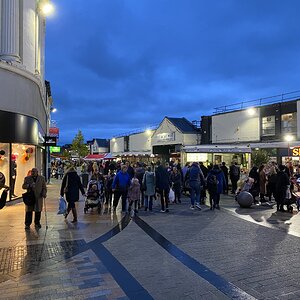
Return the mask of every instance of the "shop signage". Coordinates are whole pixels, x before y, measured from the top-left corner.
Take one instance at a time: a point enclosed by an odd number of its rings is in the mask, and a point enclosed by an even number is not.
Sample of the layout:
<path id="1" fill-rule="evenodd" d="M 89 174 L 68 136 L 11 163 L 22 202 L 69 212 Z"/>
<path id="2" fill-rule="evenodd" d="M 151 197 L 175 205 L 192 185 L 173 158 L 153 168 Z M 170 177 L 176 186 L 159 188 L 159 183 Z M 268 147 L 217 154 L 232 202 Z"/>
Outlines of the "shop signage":
<path id="1" fill-rule="evenodd" d="M 171 141 L 175 141 L 175 132 L 170 132 L 172 133 L 163 133 L 157 134 L 157 141 L 160 142 Z"/>
<path id="2" fill-rule="evenodd" d="M 61 147 L 57 146 L 50 146 L 50 153 L 60 153 L 61 151 Z"/>
<path id="3" fill-rule="evenodd" d="M 292 156 L 300 156 L 300 146 L 296 147 L 295 146 L 292 150 Z"/>
<path id="4" fill-rule="evenodd" d="M 57 141 L 56 137 L 46 136 L 45 135 L 45 139 L 44 146 L 56 146 L 56 141 Z"/>
<path id="5" fill-rule="evenodd" d="M 54 137 L 59 138 L 59 128 L 55 127 L 50 127 L 49 130 L 49 135 L 50 137 Z"/>

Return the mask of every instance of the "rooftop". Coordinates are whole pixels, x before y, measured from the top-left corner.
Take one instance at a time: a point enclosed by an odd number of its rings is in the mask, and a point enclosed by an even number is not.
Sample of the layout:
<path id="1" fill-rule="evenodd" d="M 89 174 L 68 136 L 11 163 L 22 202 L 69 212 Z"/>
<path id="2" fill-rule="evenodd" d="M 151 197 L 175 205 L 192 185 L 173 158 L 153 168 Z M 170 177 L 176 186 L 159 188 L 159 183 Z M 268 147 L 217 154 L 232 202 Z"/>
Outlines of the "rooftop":
<path id="1" fill-rule="evenodd" d="M 222 113 L 239 110 L 246 109 L 244 108 L 263 106 L 269 104 L 292 101 L 292 100 L 296 100 L 300 99 L 300 90 L 292 92 L 266 97 L 253 100 L 244 101 L 233 104 L 226 105 L 214 108 L 214 110 L 215 110 L 213 114 L 217 114 Z"/>

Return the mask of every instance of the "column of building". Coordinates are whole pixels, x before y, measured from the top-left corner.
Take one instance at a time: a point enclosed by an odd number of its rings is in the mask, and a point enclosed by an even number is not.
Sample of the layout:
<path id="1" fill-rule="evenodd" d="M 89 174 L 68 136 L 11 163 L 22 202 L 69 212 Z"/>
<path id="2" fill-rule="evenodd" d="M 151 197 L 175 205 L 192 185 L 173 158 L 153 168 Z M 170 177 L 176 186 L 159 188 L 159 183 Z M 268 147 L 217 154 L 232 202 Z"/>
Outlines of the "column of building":
<path id="1" fill-rule="evenodd" d="M 0 59 L 7 61 L 16 62 L 20 62 L 19 45 L 19 0 L 2 0 L 1 15 L 1 34 L 0 55 Z"/>

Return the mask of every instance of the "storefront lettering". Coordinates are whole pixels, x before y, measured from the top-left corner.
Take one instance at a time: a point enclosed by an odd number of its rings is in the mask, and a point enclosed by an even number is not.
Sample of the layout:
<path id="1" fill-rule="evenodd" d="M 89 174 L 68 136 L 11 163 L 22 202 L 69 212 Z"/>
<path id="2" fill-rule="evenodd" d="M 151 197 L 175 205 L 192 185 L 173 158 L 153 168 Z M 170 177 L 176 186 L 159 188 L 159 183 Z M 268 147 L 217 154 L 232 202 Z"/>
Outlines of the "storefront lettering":
<path id="1" fill-rule="evenodd" d="M 292 149 L 292 155 L 295 156 L 300 156 L 300 147 L 296 147 Z"/>
<path id="2" fill-rule="evenodd" d="M 175 141 L 175 132 L 170 132 L 172 133 L 163 133 L 157 134 L 157 141 Z"/>

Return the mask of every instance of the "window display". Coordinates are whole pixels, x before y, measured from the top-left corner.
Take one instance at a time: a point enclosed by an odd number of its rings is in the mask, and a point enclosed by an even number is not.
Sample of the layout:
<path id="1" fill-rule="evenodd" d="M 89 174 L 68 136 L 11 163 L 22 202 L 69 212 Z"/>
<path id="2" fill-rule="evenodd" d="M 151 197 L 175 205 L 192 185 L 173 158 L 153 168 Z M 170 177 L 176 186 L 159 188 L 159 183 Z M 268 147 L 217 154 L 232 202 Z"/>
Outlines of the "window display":
<path id="1" fill-rule="evenodd" d="M 17 144 L 12 144 L 11 162 L 10 167 L 10 171 L 11 183 L 10 190 L 11 198 L 20 197 L 24 191 L 22 188 L 22 186 L 24 179 L 28 174 L 31 169 L 36 166 L 35 159 L 35 152 L 36 147 L 31 145 Z"/>
<path id="2" fill-rule="evenodd" d="M 7 143 L 0 143 L 0 193 L 2 193 L 4 187 L 10 186 L 9 185 L 9 144 Z"/>

